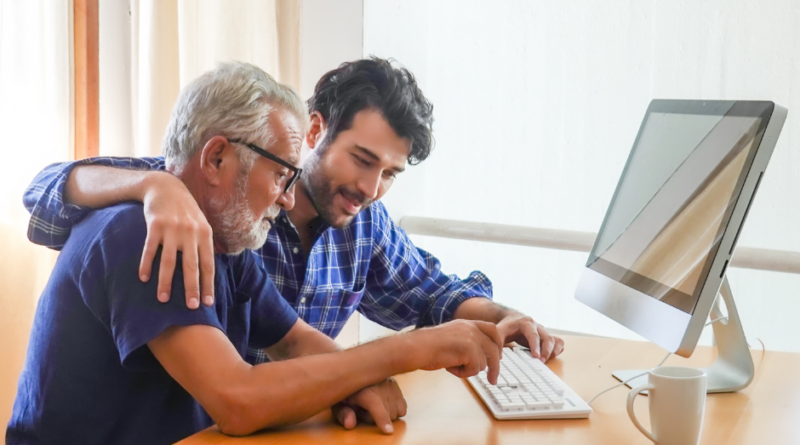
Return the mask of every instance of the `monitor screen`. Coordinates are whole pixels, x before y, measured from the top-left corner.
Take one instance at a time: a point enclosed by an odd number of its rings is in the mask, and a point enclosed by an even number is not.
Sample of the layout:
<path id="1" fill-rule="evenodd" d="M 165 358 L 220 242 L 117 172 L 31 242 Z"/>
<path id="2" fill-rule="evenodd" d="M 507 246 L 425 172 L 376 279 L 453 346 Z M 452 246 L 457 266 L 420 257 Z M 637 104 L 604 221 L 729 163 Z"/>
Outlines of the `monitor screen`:
<path id="1" fill-rule="evenodd" d="M 646 116 L 587 264 L 593 270 L 689 314 L 693 312 L 723 234 L 764 130 L 766 120 L 749 110 L 739 110 L 736 102 L 721 102 L 712 110 L 698 108 L 697 113 L 651 108 Z"/>

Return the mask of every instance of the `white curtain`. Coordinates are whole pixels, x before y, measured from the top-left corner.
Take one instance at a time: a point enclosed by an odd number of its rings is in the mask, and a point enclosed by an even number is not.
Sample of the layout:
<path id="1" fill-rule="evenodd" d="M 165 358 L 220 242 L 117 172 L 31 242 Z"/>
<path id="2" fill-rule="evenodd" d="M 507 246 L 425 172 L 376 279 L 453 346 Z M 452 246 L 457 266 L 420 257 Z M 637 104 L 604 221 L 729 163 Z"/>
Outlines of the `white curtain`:
<path id="1" fill-rule="evenodd" d="M 299 82 L 300 24 L 301 0 L 131 0 L 130 18 L 131 34 L 131 66 L 130 81 L 132 154 L 142 156 L 159 154 L 161 141 L 172 107 L 181 87 L 222 61 L 237 60 L 256 64 L 280 81 L 298 87 Z M 101 101 L 101 119 L 119 119 L 119 117 L 106 115 Z M 101 125 L 101 153 L 105 150 L 103 129 Z M 104 77 L 101 60 L 101 84 Z"/>
<path id="2" fill-rule="evenodd" d="M 72 1 L 32 0 L 0 0 L 0 132 L 3 136 L 3 172 L 0 176 L 0 307 L 0 355 L 3 363 L 0 367 L 0 444 L 10 415 L 18 376 L 23 364 L 36 302 L 54 262 L 55 254 L 47 249 L 28 243 L 26 233 L 28 216 L 22 205 L 22 192 L 36 172 L 49 163 L 68 160 L 72 141 L 71 52 Z"/>

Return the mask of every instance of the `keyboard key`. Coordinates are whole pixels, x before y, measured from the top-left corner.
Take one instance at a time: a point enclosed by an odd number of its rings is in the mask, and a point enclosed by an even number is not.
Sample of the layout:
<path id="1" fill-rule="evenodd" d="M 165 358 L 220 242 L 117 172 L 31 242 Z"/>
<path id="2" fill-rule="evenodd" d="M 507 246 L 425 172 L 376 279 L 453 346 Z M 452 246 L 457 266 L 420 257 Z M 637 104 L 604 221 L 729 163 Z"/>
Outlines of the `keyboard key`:
<path id="1" fill-rule="evenodd" d="M 488 382 L 488 375 L 486 369 L 468 380 L 497 419 L 516 418 L 563 418 L 586 417 L 592 410 L 581 399 L 576 397 L 574 403 L 565 396 L 575 397 L 563 381 L 540 361 L 532 358 L 527 350 L 520 348 L 505 348 L 500 365 L 500 372 L 497 385 L 493 385 Z"/>
<path id="2" fill-rule="evenodd" d="M 551 405 L 551 401 L 532 401 L 530 402 L 526 401 L 526 406 L 531 409 L 549 409 Z"/>

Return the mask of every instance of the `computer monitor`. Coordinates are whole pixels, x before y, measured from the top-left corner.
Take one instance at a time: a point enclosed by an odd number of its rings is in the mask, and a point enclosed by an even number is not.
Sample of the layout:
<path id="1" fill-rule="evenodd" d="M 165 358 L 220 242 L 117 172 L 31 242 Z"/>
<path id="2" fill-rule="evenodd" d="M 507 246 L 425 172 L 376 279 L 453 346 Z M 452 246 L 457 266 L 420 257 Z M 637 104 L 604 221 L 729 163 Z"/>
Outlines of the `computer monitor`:
<path id="1" fill-rule="evenodd" d="M 701 334 L 721 285 L 744 221 L 771 155 L 787 114 L 786 109 L 771 102 L 753 101 L 652 100 L 647 110 L 577 288 L 575 298 L 671 352 L 686 357 L 691 355 Z"/>

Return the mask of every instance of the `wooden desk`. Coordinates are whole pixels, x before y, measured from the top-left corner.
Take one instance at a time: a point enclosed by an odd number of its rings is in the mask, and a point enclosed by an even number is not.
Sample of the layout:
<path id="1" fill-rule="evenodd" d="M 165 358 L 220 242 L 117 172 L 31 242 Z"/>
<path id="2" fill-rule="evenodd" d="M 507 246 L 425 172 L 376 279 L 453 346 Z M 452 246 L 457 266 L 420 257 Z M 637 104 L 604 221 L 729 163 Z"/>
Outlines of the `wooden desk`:
<path id="1" fill-rule="evenodd" d="M 466 382 L 443 371 L 430 372 L 418 371 L 397 378 L 408 402 L 408 416 L 394 423 L 395 433 L 390 436 L 381 435 L 375 426 L 360 426 L 348 432 L 331 421 L 329 412 L 325 412 L 294 427 L 265 432 L 244 438 L 226 437 L 212 427 L 181 441 L 180 445 L 236 444 L 363 444 L 562 444 L 651 444 L 630 422 L 625 407 L 627 387 L 617 388 L 599 397 L 592 405 L 594 411 L 588 419 L 496 421 Z M 756 369 L 755 379 L 747 389 L 737 393 L 708 395 L 702 444 L 800 444 L 800 354 L 775 352 L 752 351 Z M 616 369 L 651 368 L 663 358 L 664 351 L 650 343 L 601 338 L 567 336 L 565 351 L 560 358 L 549 363 L 550 368 L 586 400 L 616 382 L 609 374 Z M 700 347 L 690 359 L 672 356 L 665 364 L 701 367 L 711 363 L 714 352 L 712 348 Z M 636 410 L 640 420 L 649 428 L 646 397 L 637 397 Z"/>

